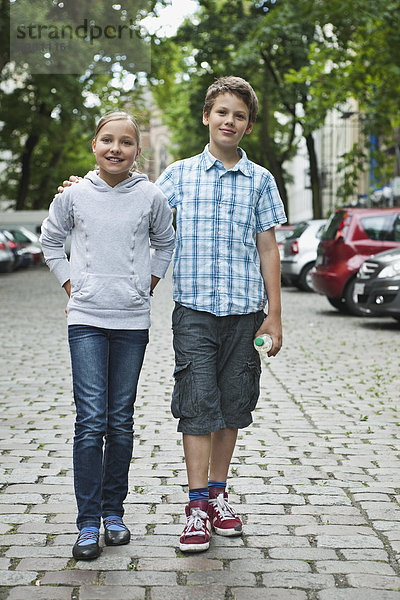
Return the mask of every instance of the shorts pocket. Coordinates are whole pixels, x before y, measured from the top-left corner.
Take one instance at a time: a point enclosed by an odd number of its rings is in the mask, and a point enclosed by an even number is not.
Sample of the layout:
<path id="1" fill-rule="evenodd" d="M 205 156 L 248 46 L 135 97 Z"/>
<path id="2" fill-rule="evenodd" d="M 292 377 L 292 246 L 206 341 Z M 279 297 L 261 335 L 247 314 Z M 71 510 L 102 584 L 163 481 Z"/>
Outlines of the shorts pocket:
<path id="1" fill-rule="evenodd" d="M 259 397 L 260 389 L 260 382 L 261 366 L 254 361 L 250 361 L 246 363 L 242 381 L 242 392 L 243 412 L 252 411 L 255 409 Z"/>
<path id="2" fill-rule="evenodd" d="M 196 389 L 194 383 L 191 362 L 181 364 L 177 364 L 174 373 L 175 383 L 172 396 L 171 409 L 172 413 L 175 418 L 190 418 L 198 415 L 198 407 Z"/>

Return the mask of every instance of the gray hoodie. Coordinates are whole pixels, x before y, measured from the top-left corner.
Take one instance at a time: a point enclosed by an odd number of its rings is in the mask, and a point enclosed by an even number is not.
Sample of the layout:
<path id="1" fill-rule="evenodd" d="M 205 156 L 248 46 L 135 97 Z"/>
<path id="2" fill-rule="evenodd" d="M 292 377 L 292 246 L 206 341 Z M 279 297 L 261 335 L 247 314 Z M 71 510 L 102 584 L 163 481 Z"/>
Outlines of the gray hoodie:
<path id="1" fill-rule="evenodd" d="M 172 212 L 163 193 L 142 174 L 135 173 L 114 187 L 110 187 L 95 171 L 90 171 L 80 183 L 74 184 L 55 197 L 49 209 L 49 215 L 43 222 L 41 240 L 46 263 L 62 285 L 67 281 L 71 280 L 71 297 L 68 304 L 68 324 L 80 324 L 111 329 L 147 329 L 150 325 L 150 287 L 152 274 L 160 278 L 164 277 L 172 257 L 174 245 L 174 231 L 172 225 Z M 64 251 L 64 241 L 71 231 L 71 249 L 69 262 Z M 151 257 L 150 247 L 155 250 Z"/>

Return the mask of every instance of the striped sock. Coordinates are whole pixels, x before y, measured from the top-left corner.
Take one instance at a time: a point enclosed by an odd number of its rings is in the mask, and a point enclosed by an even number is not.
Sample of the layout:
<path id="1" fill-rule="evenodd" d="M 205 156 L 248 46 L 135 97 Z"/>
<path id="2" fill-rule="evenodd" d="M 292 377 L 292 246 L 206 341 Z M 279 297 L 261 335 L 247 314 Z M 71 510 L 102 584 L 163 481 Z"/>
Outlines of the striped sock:
<path id="1" fill-rule="evenodd" d="M 225 490 L 227 485 L 226 481 L 224 482 L 220 482 L 212 480 L 209 480 L 208 484 L 208 488 L 221 488 Z"/>
<path id="2" fill-rule="evenodd" d="M 196 488 L 194 489 L 189 489 L 189 501 L 196 501 L 200 500 L 207 501 L 209 500 L 209 493 L 208 488 Z"/>

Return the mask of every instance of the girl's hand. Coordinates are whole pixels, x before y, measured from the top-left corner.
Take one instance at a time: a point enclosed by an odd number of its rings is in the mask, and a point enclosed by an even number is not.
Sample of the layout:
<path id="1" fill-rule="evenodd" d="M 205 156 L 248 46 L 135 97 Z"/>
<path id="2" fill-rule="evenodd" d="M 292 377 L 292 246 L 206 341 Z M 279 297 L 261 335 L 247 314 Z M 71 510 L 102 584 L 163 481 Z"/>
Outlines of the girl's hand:
<path id="1" fill-rule="evenodd" d="M 65 290 L 69 298 L 71 295 L 71 284 L 70 280 L 67 280 L 63 285 L 63 287 Z M 65 309 L 65 312 L 67 318 L 68 316 L 68 304 Z"/>

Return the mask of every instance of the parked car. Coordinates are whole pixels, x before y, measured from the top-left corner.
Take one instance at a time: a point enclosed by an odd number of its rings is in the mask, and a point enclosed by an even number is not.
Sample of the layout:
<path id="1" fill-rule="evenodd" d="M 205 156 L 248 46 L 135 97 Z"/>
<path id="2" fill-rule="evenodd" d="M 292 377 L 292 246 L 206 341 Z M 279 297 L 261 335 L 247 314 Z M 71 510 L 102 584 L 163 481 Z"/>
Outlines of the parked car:
<path id="1" fill-rule="evenodd" d="M 4 272 L 9 273 L 13 270 L 14 266 L 14 257 L 13 253 L 8 244 L 7 239 L 4 234 L 0 230 L 0 272 Z"/>
<path id="2" fill-rule="evenodd" d="M 37 250 L 30 246 L 26 246 L 23 244 L 17 242 L 14 236 L 10 231 L 6 229 L 1 230 L 7 239 L 8 244 L 14 255 L 15 262 L 14 263 L 14 269 L 21 268 L 25 268 L 34 265 L 34 258 L 32 252 L 32 248 L 36 254 Z"/>
<path id="3" fill-rule="evenodd" d="M 354 287 L 354 291 L 357 303 L 363 309 L 371 311 L 372 315 L 391 316 L 400 322 L 400 247 L 385 251 L 372 256 L 365 261 L 359 269 Z"/>
<path id="4" fill-rule="evenodd" d="M 357 303 L 355 289 L 357 272 L 363 262 L 372 255 L 386 250 L 398 247 L 400 243 L 400 207 L 387 209 L 346 208 L 335 210 L 322 233 L 316 264 L 311 274 L 312 284 L 316 291 L 326 296 L 331 305 L 342 312 L 357 315 L 364 315 L 369 313 L 366 309 Z"/>
<path id="5" fill-rule="evenodd" d="M 12 270 L 15 270 L 20 266 L 21 262 L 21 258 L 19 250 L 14 238 L 10 232 L 8 230 L 4 229 L 0 229 L 0 232 L 3 234 L 7 241 L 8 246 L 12 253 L 14 258 L 14 262 Z"/>
<path id="6" fill-rule="evenodd" d="M 275 236 L 277 243 L 281 260 L 283 257 L 284 243 L 288 236 L 290 236 L 295 228 L 295 225 L 280 225 L 275 227 Z"/>
<path id="7" fill-rule="evenodd" d="M 317 249 L 321 232 L 327 220 L 307 220 L 298 223 L 292 232 L 287 238 L 284 243 L 283 254 L 281 261 L 281 272 L 283 281 L 288 285 L 293 285 L 305 291 L 311 292 L 313 290 L 310 278 L 310 271 L 314 266 L 317 255 Z"/>
<path id="8" fill-rule="evenodd" d="M 26 228 L 22 226 L 17 226 L 11 225 L 7 227 L 7 228 L 14 237 L 19 249 L 26 249 L 25 252 L 29 252 L 32 256 L 34 265 L 43 264 L 44 260 L 42 248 L 37 235 Z"/>

